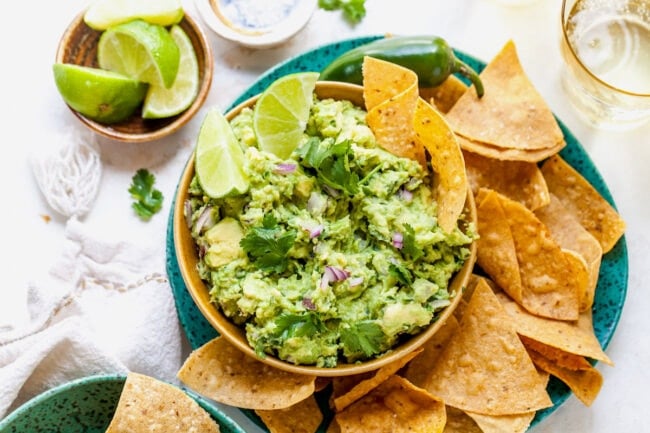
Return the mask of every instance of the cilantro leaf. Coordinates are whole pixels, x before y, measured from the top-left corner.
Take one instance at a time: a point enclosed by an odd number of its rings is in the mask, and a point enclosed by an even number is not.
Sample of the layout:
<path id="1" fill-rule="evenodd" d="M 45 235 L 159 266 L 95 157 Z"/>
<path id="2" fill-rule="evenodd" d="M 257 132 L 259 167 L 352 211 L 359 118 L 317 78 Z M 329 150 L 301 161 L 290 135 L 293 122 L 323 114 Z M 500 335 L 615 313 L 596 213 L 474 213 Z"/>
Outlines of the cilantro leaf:
<path id="1" fill-rule="evenodd" d="M 363 321 L 354 324 L 349 328 L 342 328 L 340 332 L 341 336 L 341 342 L 343 345 L 344 356 L 353 358 L 362 356 L 369 357 L 382 352 L 382 344 L 385 339 L 385 336 L 379 324 L 373 321 Z"/>
<path id="2" fill-rule="evenodd" d="M 366 16 L 365 0 L 318 0 L 319 7 L 327 11 L 342 10 L 345 18 L 353 23 L 358 23 Z"/>
<path id="3" fill-rule="evenodd" d="M 304 314 L 284 314 L 275 319 L 276 329 L 275 336 L 284 340 L 295 337 L 312 337 L 326 330 L 325 326 L 318 316 L 312 312 Z"/>
<path id="4" fill-rule="evenodd" d="M 157 212 L 162 208 L 163 194 L 158 190 L 154 188 L 155 180 L 155 176 L 146 169 L 140 168 L 132 178 L 132 182 L 128 190 L 131 196 L 135 200 L 132 204 L 132 207 L 138 216 L 144 220 L 148 220 Z"/>
<path id="5" fill-rule="evenodd" d="M 406 286 L 409 286 L 413 284 L 413 277 L 410 271 L 403 264 L 397 263 L 393 263 L 389 265 L 389 274 L 393 276 L 402 284 Z"/>
<path id="6" fill-rule="evenodd" d="M 286 270 L 288 262 L 286 256 L 288 252 L 294 244 L 297 234 L 295 230 L 285 230 L 278 226 L 278 221 L 272 214 L 268 214 L 263 218 L 262 227 L 253 227 L 240 242 L 240 245 L 248 255 L 252 258 L 253 262 L 259 269 L 272 272 L 280 273 Z"/>
<path id="7" fill-rule="evenodd" d="M 405 227 L 405 231 L 403 234 L 403 246 L 401 250 L 404 254 L 408 255 L 412 260 L 416 260 L 423 256 L 424 254 L 423 250 L 417 246 L 415 239 L 415 235 L 414 230 L 412 226 L 406 223 Z"/>
<path id="8" fill-rule="evenodd" d="M 318 179 L 324 184 L 332 188 L 343 191 L 351 195 L 358 193 L 359 178 L 358 174 L 350 170 L 351 146 L 348 140 L 329 146 L 324 145 L 316 138 L 312 138 L 299 148 L 297 152 L 302 161 L 302 165 L 312 168 L 316 171 Z"/>

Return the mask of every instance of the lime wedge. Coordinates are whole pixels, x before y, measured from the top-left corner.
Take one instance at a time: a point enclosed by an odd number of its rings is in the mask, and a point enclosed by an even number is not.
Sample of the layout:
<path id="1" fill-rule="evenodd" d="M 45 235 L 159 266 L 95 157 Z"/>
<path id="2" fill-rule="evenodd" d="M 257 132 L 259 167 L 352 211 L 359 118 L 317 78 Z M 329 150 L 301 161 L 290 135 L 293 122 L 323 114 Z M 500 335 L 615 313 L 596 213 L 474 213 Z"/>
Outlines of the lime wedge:
<path id="1" fill-rule="evenodd" d="M 97 30 L 105 30 L 116 25 L 137 19 L 142 19 L 153 24 L 157 24 L 163 26 L 168 26 L 179 23 L 183 19 L 184 13 L 180 0 L 97 0 L 87 9 L 84 15 L 84 21 L 90 27 Z"/>
<path id="2" fill-rule="evenodd" d="M 253 125 L 260 149 L 274 154 L 282 159 L 287 159 L 296 147 L 300 144 L 309 116 L 310 109 L 313 101 L 313 93 L 319 74 L 314 72 L 302 72 L 287 75 L 276 80 L 261 94 L 255 106 L 253 120 Z"/>
<path id="3" fill-rule="evenodd" d="M 98 43 L 97 52 L 97 58 L 100 68 L 117 72 L 146 83 L 169 88 L 174 82 L 179 68 L 180 56 L 179 48 L 167 29 L 159 25 L 148 23 L 142 20 L 134 20 L 110 28 L 102 33 Z"/>
<path id="4" fill-rule="evenodd" d="M 114 72 L 71 64 L 55 63 L 53 68 L 55 83 L 63 99 L 70 107 L 87 117 L 102 123 L 114 123 L 128 118 L 138 107 L 143 101 L 147 88 L 146 84 Z"/>
<path id="5" fill-rule="evenodd" d="M 213 108 L 208 111 L 201 125 L 197 141 L 195 157 L 195 171 L 199 182 L 205 193 L 209 196 L 215 198 L 242 194 L 248 190 L 248 177 L 244 171 L 244 153 L 227 120 L 217 108 Z"/>
<path id="6" fill-rule="evenodd" d="M 143 118 L 159 118 L 170 117 L 180 113 L 188 108 L 196 98 L 199 88 L 199 71 L 197 57 L 190 39 L 180 26 L 175 25 L 171 28 L 170 33 L 180 50 L 180 63 L 177 75 L 175 80 L 170 88 L 151 84 L 146 96 L 143 108 Z"/>

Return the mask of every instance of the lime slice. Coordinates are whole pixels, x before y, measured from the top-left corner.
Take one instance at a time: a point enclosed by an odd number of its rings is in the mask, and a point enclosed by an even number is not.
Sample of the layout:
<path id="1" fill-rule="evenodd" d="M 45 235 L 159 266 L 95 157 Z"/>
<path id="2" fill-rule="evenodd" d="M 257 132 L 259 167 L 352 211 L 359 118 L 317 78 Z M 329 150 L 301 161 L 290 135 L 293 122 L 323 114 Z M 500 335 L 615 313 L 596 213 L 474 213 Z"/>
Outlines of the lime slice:
<path id="1" fill-rule="evenodd" d="M 169 26 L 180 22 L 184 16 L 184 12 L 180 0 L 98 0 L 90 5 L 84 15 L 84 21 L 90 27 L 97 30 L 105 30 L 116 25 L 137 19 L 142 19 L 153 24 L 157 24 L 163 26 Z"/>
<path id="2" fill-rule="evenodd" d="M 144 99 L 147 88 L 146 84 L 114 72 L 71 64 L 55 63 L 53 68 L 55 83 L 63 99 L 70 107 L 87 117 L 102 123 L 114 123 L 126 119 L 137 109 Z"/>
<path id="3" fill-rule="evenodd" d="M 260 149 L 274 154 L 282 159 L 288 158 L 296 147 L 300 144 L 309 116 L 310 109 L 313 101 L 313 93 L 319 74 L 314 72 L 301 72 L 284 76 L 273 82 L 260 96 L 255 106 L 253 120 L 253 125 Z"/>
<path id="4" fill-rule="evenodd" d="M 190 39 L 180 26 L 175 25 L 171 28 L 170 33 L 180 50 L 180 65 L 174 82 L 170 88 L 166 88 L 163 86 L 151 85 L 146 96 L 143 108 L 143 118 L 159 118 L 170 117 L 180 113 L 188 108 L 196 98 L 199 88 L 199 71 L 197 57 Z"/>
<path id="5" fill-rule="evenodd" d="M 142 20 L 135 20 L 112 27 L 102 33 L 98 43 L 97 52 L 97 58 L 100 68 L 120 73 L 140 81 L 169 88 L 175 80 L 178 71 L 181 52 L 167 29 L 159 25 L 148 23 Z"/>
<path id="6" fill-rule="evenodd" d="M 248 177 L 244 171 L 244 153 L 227 120 L 217 108 L 212 108 L 208 112 L 201 125 L 197 141 L 195 160 L 195 172 L 204 191 L 209 197 L 218 198 L 233 195 L 243 194 L 248 188 Z"/>

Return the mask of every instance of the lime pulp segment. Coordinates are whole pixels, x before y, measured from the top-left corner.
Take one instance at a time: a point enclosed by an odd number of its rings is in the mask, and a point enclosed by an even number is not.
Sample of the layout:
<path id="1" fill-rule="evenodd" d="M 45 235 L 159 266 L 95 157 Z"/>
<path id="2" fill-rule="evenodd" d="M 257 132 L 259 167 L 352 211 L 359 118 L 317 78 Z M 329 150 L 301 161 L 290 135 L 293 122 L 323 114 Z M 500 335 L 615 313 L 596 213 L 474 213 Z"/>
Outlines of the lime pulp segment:
<path id="1" fill-rule="evenodd" d="M 102 33 L 98 43 L 97 52 L 97 57 L 100 68 L 120 73 L 143 82 L 168 88 L 173 84 L 179 68 L 180 60 L 180 51 L 176 43 L 166 28 L 162 26 L 148 23 L 142 20 L 134 20 L 110 28 Z"/>
<path id="2" fill-rule="evenodd" d="M 236 194 L 242 194 L 247 191 L 249 184 L 248 177 L 244 170 L 244 153 L 227 120 L 217 108 L 212 108 L 208 112 L 201 125 L 197 141 L 195 157 L 195 171 L 202 188 L 207 195 L 214 198 L 218 198 Z"/>
<path id="3" fill-rule="evenodd" d="M 276 80 L 262 93 L 256 103 L 254 111 L 253 124 L 260 149 L 274 154 L 282 159 L 288 158 L 294 149 L 298 147 L 302 139 L 313 101 L 313 94 L 319 74 L 314 72 L 302 72 L 287 75 Z"/>
<path id="4" fill-rule="evenodd" d="M 143 108 L 143 118 L 159 118 L 170 117 L 178 114 L 187 109 L 197 97 L 199 86 L 199 70 L 197 58 L 191 40 L 179 25 L 175 25 L 171 28 L 170 33 L 180 50 L 180 63 L 177 75 L 171 87 L 167 88 L 152 84 L 150 86 L 146 96 Z"/>

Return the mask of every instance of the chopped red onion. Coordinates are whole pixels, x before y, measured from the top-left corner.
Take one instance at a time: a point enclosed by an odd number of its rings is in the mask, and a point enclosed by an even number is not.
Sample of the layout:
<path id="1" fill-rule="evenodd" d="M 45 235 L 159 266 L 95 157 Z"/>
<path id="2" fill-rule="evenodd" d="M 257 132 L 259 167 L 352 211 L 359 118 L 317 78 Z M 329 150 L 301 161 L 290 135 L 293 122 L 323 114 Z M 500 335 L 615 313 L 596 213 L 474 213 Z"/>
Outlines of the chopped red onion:
<path id="1" fill-rule="evenodd" d="M 186 222 L 188 229 L 192 230 L 192 208 L 190 200 L 185 200 L 184 205 L 184 214 Z"/>
<path id="2" fill-rule="evenodd" d="M 339 196 L 339 191 L 332 187 L 326 184 L 325 183 L 322 187 L 331 197 L 335 198 Z"/>
<path id="3" fill-rule="evenodd" d="M 214 226 L 215 222 L 212 210 L 212 206 L 206 206 L 197 219 L 195 225 L 195 231 L 200 234 L 204 228 L 209 228 Z"/>
<path id="4" fill-rule="evenodd" d="M 364 280 L 363 277 L 353 277 L 348 280 L 348 283 L 350 287 L 354 287 L 358 286 L 362 284 Z"/>
<path id="5" fill-rule="evenodd" d="M 312 192 L 307 202 L 306 208 L 310 213 L 315 214 L 321 214 L 325 210 L 327 203 L 327 197 L 321 194 L 316 192 Z"/>
<path id="6" fill-rule="evenodd" d="M 350 276 L 349 272 L 339 268 L 331 266 L 326 266 L 323 275 L 321 279 L 320 287 L 324 288 L 328 286 L 330 282 L 337 282 L 346 280 Z"/>
<path id="7" fill-rule="evenodd" d="M 322 232 L 324 228 L 323 225 L 317 225 L 317 226 L 309 230 L 309 235 L 310 239 L 312 239 L 319 236 Z"/>
<path id="8" fill-rule="evenodd" d="M 401 188 L 398 192 L 398 197 L 408 203 L 412 201 L 413 197 L 413 193 L 405 188 Z"/>
<path id="9" fill-rule="evenodd" d="M 311 298 L 306 297 L 302 299 L 302 305 L 308 310 L 315 310 L 316 308 L 316 307 Z"/>
<path id="10" fill-rule="evenodd" d="M 398 249 L 402 249 L 403 247 L 403 237 L 402 233 L 396 232 L 393 235 L 392 239 L 392 243 L 394 247 Z"/>
<path id="11" fill-rule="evenodd" d="M 296 164 L 288 163 L 279 163 L 274 170 L 275 173 L 284 174 L 288 174 L 292 173 L 296 170 L 297 166 Z"/>

